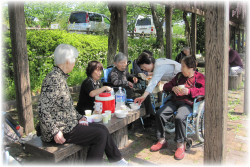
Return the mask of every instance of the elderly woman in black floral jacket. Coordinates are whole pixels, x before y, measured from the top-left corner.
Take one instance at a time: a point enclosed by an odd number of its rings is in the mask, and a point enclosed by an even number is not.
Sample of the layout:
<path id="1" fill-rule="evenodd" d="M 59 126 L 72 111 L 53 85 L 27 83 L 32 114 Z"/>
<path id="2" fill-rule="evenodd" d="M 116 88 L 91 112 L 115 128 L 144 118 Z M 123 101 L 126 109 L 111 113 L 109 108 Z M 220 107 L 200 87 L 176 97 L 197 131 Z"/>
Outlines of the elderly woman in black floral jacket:
<path id="1" fill-rule="evenodd" d="M 110 135 L 108 130 L 105 125 L 99 124 L 88 124 L 86 118 L 79 114 L 75 109 L 73 105 L 73 101 L 66 81 L 68 77 L 68 73 L 72 71 L 75 64 L 75 60 L 78 56 L 78 52 L 76 48 L 70 45 L 64 44 L 60 44 L 55 50 L 54 54 L 54 58 L 55 66 L 51 72 L 47 74 L 42 84 L 41 93 L 40 99 L 38 105 L 38 109 L 41 132 L 41 139 L 46 142 L 55 142 L 59 144 L 68 143 L 72 143 L 81 145 L 86 146 L 90 146 L 87 157 L 86 163 L 91 164 L 98 164 L 102 162 L 104 150 L 110 162 L 115 162 L 119 165 L 128 165 L 128 162 L 122 158 L 122 156 Z"/>

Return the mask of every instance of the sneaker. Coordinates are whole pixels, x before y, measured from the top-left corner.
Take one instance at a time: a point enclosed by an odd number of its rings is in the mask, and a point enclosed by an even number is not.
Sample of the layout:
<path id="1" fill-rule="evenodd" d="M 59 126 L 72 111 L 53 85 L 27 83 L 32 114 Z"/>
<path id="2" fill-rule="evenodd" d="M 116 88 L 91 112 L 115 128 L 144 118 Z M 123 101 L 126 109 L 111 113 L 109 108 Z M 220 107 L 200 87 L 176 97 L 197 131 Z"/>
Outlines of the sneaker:
<path id="1" fill-rule="evenodd" d="M 116 162 L 116 165 L 119 166 L 129 166 L 129 164 L 123 157 L 120 161 Z"/>
<path id="2" fill-rule="evenodd" d="M 184 158 L 185 154 L 185 147 L 183 146 L 184 147 L 177 148 L 177 149 L 174 156 L 175 159 L 180 160 Z"/>
<path id="3" fill-rule="evenodd" d="M 159 151 L 160 149 L 167 148 L 168 144 L 166 140 L 164 144 L 162 144 L 159 142 L 155 145 L 151 146 L 150 151 L 156 152 L 154 151 Z"/>

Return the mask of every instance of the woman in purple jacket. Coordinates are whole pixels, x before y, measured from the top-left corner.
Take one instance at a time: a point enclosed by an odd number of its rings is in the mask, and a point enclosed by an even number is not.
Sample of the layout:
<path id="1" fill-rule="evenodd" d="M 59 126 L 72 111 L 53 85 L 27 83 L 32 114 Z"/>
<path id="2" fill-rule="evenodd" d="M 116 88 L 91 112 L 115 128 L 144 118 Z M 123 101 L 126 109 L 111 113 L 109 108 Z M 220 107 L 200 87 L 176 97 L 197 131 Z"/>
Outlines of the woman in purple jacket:
<path id="1" fill-rule="evenodd" d="M 200 73 L 195 71 L 196 67 L 196 62 L 194 56 L 187 56 L 181 60 L 181 72 L 176 75 L 172 80 L 164 85 L 163 90 L 166 92 L 172 92 L 172 97 L 167 101 L 163 107 L 158 110 L 155 116 L 156 126 L 156 136 L 158 140 L 157 144 L 152 146 L 150 150 L 153 151 L 157 151 L 163 148 L 166 148 L 168 144 L 165 138 L 165 133 L 164 129 L 165 123 L 171 116 L 176 110 L 177 112 L 175 119 L 175 140 L 177 143 L 177 149 L 175 153 L 175 159 L 183 159 L 185 155 L 184 141 L 185 139 L 185 128 L 186 124 L 185 121 L 187 117 L 192 111 L 193 102 L 195 97 L 199 95 L 205 95 L 205 76 Z M 180 89 L 177 85 L 185 85 L 185 88 Z"/>

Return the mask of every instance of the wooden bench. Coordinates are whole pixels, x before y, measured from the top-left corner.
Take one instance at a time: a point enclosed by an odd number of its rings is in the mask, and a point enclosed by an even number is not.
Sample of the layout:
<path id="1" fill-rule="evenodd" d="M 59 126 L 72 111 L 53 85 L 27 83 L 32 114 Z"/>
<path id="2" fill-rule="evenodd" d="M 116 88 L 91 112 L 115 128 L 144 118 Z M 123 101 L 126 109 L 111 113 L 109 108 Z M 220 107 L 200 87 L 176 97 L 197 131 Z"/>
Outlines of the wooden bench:
<path id="1" fill-rule="evenodd" d="M 61 163 L 65 164 L 66 163 L 75 164 L 84 163 L 86 159 L 87 153 L 89 147 L 84 147 L 79 145 L 71 144 L 67 143 L 62 145 L 54 143 L 49 143 L 43 142 L 39 137 L 36 138 L 31 140 L 26 143 L 25 144 L 25 150 L 30 153 L 36 156 L 37 157 L 39 162 L 54 163 Z M 120 119 L 118 118 L 114 115 L 106 126 L 108 129 L 118 148 L 122 148 L 128 144 L 128 134 L 127 125 L 133 122 L 146 114 L 145 109 L 146 108 L 141 108 L 138 110 L 129 111 L 129 112 L 126 118 Z"/>
<path id="2" fill-rule="evenodd" d="M 230 90 L 235 89 L 236 90 L 241 83 L 242 81 L 242 73 L 237 74 L 239 75 L 229 75 L 228 84 L 228 89 Z"/>

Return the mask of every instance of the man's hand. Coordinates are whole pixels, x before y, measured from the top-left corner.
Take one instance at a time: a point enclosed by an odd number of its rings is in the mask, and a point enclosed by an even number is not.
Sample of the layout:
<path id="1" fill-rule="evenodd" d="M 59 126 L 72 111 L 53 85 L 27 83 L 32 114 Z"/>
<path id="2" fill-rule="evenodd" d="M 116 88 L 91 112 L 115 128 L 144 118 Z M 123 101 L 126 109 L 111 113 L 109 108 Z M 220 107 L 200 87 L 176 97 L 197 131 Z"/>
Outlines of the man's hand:
<path id="1" fill-rule="evenodd" d="M 136 83 L 138 82 L 138 79 L 135 77 L 133 77 L 133 82 Z"/>
<path id="2" fill-rule="evenodd" d="M 128 84 L 131 89 L 133 88 L 133 83 L 129 82 Z"/>
<path id="3" fill-rule="evenodd" d="M 142 96 L 137 98 L 134 100 L 134 103 L 137 103 L 137 101 L 140 106 L 141 104 L 145 99 L 146 98 Z"/>
<path id="4" fill-rule="evenodd" d="M 61 144 L 65 143 L 66 140 L 65 139 L 62 132 L 60 131 L 54 136 L 54 140 L 57 144 Z"/>
<path id="5" fill-rule="evenodd" d="M 80 119 L 79 122 L 80 125 L 88 126 L 88 122 L 86 118 L 84 117 Z M 81 122 L 84 121 L 86 122 Z"/>

